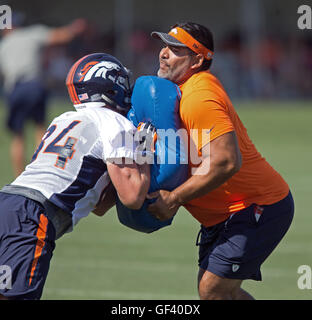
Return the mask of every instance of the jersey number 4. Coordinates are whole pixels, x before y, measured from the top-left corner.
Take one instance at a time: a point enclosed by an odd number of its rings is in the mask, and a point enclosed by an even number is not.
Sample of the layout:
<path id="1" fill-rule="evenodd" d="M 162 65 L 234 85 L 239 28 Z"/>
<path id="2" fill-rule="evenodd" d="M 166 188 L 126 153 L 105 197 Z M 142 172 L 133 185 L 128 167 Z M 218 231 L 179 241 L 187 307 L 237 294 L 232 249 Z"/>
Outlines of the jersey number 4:
<path id="1" fill-rule="evenodd" d="M 41 152 L 46 153 L 51 153 L 57 155 L 57 159 L 54 166 L 61 169 L 65 169 L 66 164 L 68 159 L 72 159 L 73 156 L 76 150 L 75 151 L 74 147 L 78 139 L 73 137 L 69 136 L 63 145 L 56 144 L 66 135 L 78 124 L 82 121 L 76 121 L 70 123 L 66 128 L 62 130 L 52 142 L 48 144 L 46 148 Z M 57 127 L 56 125 L 52 125 L 52 126 L 48 128 L 41 142 L 33 156 L 31 162 L 37 159 L 38 155 L 44 147 L 45 141 L 48 138 L 53 134 Z"/>

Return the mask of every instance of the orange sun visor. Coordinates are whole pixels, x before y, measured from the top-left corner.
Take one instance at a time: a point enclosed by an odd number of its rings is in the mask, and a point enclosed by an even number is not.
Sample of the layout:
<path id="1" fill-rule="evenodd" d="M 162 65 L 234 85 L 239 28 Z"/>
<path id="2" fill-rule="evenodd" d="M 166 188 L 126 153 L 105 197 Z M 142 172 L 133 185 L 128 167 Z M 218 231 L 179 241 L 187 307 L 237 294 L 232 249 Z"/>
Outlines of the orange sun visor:
<path id="1" fill-rule="evenodd" d="M 195 52 L 199 54 L 203 54 L 205 58 L 205 59 L 210 60 L 212 59 L 214 53 L 199 42 L 183 29 L 179 27 L 176 27 L 171 30 L 168 34 L 187 46 L 190 49 Z"/>

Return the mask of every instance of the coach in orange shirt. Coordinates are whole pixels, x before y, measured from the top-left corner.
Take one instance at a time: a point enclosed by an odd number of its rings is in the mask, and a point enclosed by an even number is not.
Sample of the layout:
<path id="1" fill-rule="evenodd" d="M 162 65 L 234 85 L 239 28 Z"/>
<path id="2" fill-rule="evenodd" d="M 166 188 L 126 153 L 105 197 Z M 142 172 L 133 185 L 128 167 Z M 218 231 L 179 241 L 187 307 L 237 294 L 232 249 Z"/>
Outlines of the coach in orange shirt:
<path id="1" fill-rule="evenodd" d="M 259 153 L 250 139 L 230 100 L 220 82 L 209 70 L 212 62 L 214 49 L 212 33 L 204 26 L 189 22 L 175 25 L 169 33 L 153 32 L 152 37 L 161 39 L 165 45 L 159 55 L 160 66 L 158 72 L 158 76 L 172 81 L 178 85 L 182 92 L 180 107 L 180 115 L 184 126 L 188 133 L 190 143 L 189 152 L 190 176 L 186 182 L 171 192 L 163 190 L 149 195 L 149 199 L 157 197 L 156 202 L 149 206 L 149 211 L 162 221 L 173 216 L 182 204 L 202 225 L 198 236 L 199 256 L 198 291 L 201 299 L 252 299 L 253 297 L 241 288 L 242 281 L 246 279 L 261 280 L 260 266 L 271 253 L 287 232 L 293 218 L 294 204 L 288 185 L 282 178 Z M 194 150 L 201 163 L 194 163 Z"/>

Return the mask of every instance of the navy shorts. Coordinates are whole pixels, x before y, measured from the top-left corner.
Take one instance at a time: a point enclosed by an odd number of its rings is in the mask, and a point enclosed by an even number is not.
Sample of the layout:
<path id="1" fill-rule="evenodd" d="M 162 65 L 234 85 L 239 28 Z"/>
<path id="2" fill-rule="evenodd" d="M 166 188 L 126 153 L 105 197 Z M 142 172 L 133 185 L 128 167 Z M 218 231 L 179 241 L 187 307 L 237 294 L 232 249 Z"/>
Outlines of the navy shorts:
<path id="1" fill-rule="evenodd" d="M 274 204 L 261 206 L 254 204 L 247 208 L 231 215 L 227 220 L 212 227 L 206 227 L 202 226 L 197 238 L 197 244 L 199 247 L 199 257 L 198 264 L 200 268 L 207 270 L 223 278 L 236 279 L 245 279 L 262 280 L 260 269 L 261 265 L 271 253 L 285 235 L 291 224 L 294 213 L 294 204 L 291 192 L 287 197 L 280 201 Z"/>
<path id="2" fill-rule="evenodd" d="M 0 192 L 0 201 L 1 205 L 0 212 L 0 294 L 8 298 L 21 299 L 40 299 L 45 281 L 48 273 L 50 262 L 55 245 L 55 230 L 52 224 L 46 216 L 42 205 L 35 201 L 19 195 L 8 194 Z"/>
<path id="3" fill-rule="evenodd" d="M 13 90 L 8 97 L 8 102 L 9 110 L 7 120 L 7 125 L 10 130 L 16 133 L 22 133 L 27 120 L 32 120 L 38 124 L 44 124 L 45 119 L 46 115 L 46 110 L 47 92 L 44 86 L 39 81 L 35 80 L 33 81 L 25 82 L 21 82 L 16 84 Z"/>

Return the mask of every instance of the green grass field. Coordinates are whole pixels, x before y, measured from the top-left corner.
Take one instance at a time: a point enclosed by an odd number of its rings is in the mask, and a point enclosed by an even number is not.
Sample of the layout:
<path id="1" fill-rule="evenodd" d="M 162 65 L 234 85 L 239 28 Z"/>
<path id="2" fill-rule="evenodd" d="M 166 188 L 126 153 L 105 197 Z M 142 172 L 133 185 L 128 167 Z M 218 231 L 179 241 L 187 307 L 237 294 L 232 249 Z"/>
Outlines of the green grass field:
<path id="1" fill-rule="evenodd" d="M 179 299 L 197 299 L 196 279 L 197 275 L 197 248 L 195 242 L 199 225 L 186 211 L 181 209 L 171 226 L 149 235 L 136 232 L 121 225 L 118 221 L 115 210 L 113 209 L 102 218 L 92 215 L 79 222 L 73 233 L 66 235 L 57 242 L 42 299 L 162 299 L 166 300 Z M 312 222 L 311 197 L 312 177 L 311 173 L 312 153 L 311 142 L 312 102 L 271 103 L 265 102 L 237 103 L 237 110 L 255 144 L 268 161 L 282 174 L 291 187 L 295 201 L 296 208 L 295 217 L 291 228 L 282 242 L 262 266 L 263 282 L 245 281 L 243 287 L 258 299 L 312 299 L 312 290 L 299 290 L 297 284 L 299 276 L 297 270 L 300 265 L 308 265 L 312 267 L 312 242 L 311 230 Z M 0 125 L 1 159 L 0 186 L 12 181 L 10 161 L 8 156 L 9 136 L 4 126 L 4 108 L 0 105 Z M 50 104 L 49 119 L 66 110 L 64 102 L 55 101 Z M 34 150 L 32 140 L 32 128 L 30 124 L 27 128 L 28 150 L 29 160 Z"/>

